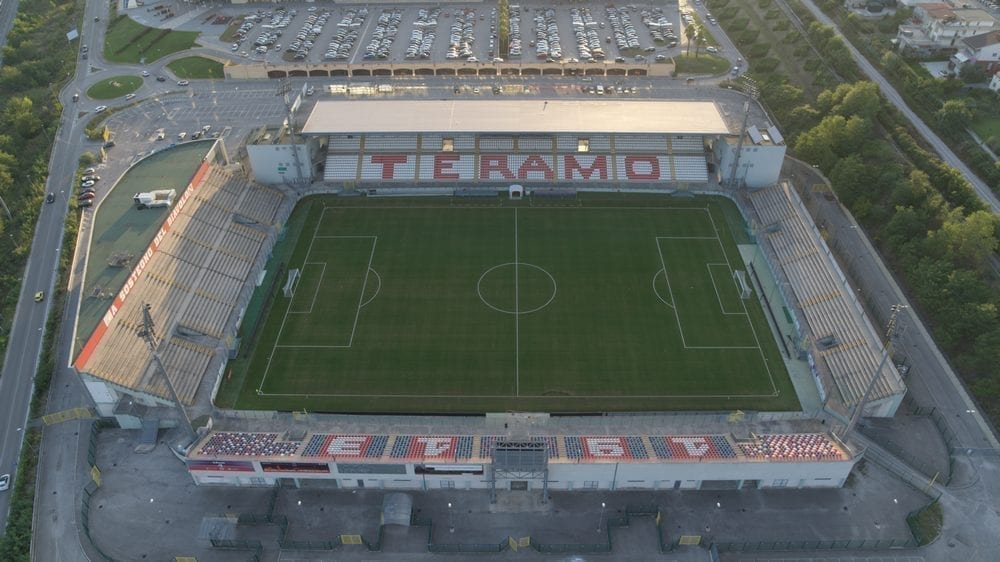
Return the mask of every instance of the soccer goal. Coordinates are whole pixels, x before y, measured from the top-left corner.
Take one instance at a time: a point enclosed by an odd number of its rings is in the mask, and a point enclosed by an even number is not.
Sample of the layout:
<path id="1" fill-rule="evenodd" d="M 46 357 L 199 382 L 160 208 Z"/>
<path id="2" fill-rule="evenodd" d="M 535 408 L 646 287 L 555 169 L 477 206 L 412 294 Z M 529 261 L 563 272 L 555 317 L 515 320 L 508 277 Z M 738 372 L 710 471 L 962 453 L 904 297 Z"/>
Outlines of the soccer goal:
<path id="1" fill-rule="evenodd" d="M 283 289 L 284 295 L 287 298 L 291 298 L 294 294 L 296 288 L 301 275 L 300 274 L 300 269 L 296 268 L 288 270 L 288 277 Z"/>
<path id="2" fill-rule="evenodd" d="M 741 270 L 735 270 L 733 273 L 733 277 L 740 291 L 741 297 L 743 299 L 748 299 L 752 294 L 752 290 L 746 279 L 745 271 Z"/>

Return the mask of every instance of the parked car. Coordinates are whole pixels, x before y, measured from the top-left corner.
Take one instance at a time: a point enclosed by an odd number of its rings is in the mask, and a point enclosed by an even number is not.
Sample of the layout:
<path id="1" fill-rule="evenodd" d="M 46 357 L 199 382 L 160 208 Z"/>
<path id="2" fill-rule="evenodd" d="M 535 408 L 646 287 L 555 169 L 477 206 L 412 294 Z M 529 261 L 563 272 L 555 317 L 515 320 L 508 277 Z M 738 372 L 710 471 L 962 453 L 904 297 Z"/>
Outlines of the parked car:
<path id="1" fill-rule="evenodd" d="M 101 180 L 100 176 L 94 175 L 84 175 L 81 179 L 82 182 L 90 181 L 95 182 Z"/>
<path id="2" fill-rule="evenodd" d="M 114 140 L 110 140 L 106 142 L 105 142 L 103 146 L 103 148 L 107 149 L 112 148 L 116 145 Z"/>
<path id="3" fill-rule="evenodd" d="M 94 186 L 96 182 L 92 181 L 84 181 L 80 184 L 82 188 L 89 188 Z"/>
<path id="4" fill-rule="evenodd" d="M 78 207 L 85 208 L 94 206 L 92 200 L 88 199 L 84 200 L 78 201 Z"/>
<path id="5" fill-rule="evenodd" d="M 86 191 L 88 192 L 81 193 L 78 197 L 78 201 L 89 200 L 93 199 L 96 197 L 96 193 L 92 191 Z"/>
<path id="6" fill-rule="evenodd" d="M 90 175 L 96 173 L 96 169 L 92 167 L 85 169 L 83 172 L 84 175 Z"/>

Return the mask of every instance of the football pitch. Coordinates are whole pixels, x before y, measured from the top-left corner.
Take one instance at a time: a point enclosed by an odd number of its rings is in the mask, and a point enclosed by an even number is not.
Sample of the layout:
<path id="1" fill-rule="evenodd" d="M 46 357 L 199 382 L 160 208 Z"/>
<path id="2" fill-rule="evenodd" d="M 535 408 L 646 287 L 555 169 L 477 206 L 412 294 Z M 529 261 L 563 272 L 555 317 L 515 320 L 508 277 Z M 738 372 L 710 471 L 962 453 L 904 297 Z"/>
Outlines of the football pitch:
<path id="1" fill-rule="evenodd" d="M 270 304 L 246 360 L 234 362 L 240 386 L 237 408 L 336 412 L 467 413 L 518 411 L 575 412 L 698 410 L 795 410 L 799 405 L 756 293 L 744 299 L 732 272 L 746 269 L 736 246 L 745 236 L 736 206 L 725 198 L 679 198 L 609 195 L 544 206 L 490 200 L 487 204 L 450 198 L 380 199 L 316 197 L 301 202 L 290 222 L 302 225 L 289 231 L 286 271 L 271 287 Z M 288 270 L 300 270 L 290 298 L 283 290 Z"/>

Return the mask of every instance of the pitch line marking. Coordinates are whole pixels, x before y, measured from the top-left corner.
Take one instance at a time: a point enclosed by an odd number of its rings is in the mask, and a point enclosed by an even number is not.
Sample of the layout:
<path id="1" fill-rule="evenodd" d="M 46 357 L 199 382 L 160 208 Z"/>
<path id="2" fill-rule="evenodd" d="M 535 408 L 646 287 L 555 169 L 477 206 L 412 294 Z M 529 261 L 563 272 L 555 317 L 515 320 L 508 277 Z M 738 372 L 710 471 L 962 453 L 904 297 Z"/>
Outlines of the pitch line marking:
<path id="1" fill-rule="evenodd" d="M 378 236 L 370 236 L 373 240 L 368 265 L 366 270 L 359 297 L 359 299 L 351 335 L 347 347 L 351 347 L 352 346 L 361 309 L 364 305 L 362 303 L 370 274 L 373 270 L 372 265 L 377 244 Z"/>
<path id="2" fill-rule="evenodd" d="M 301 393 L 257 393 L 262 396 L 285 397 L 334 397 L 349 398 L 353 397 L 376 398 L 394 398 L 401 397 L 424 398 L 443 398 L 458 399 L 465 398 L 510 399 L 511 395 L 485 395 L 451 394 L 445 395 L 423 394 L 361 394 Z M 772 394 L 724 394 L 720 395 L 704 394 L 654 395 L 647 394 L 637 395 L 588 395 L 558 396 L 559 399 L 678 399 L 693 399 L 746 398 L 774 398 L 780 394 L 774 393 Z M 522 395 L 517 398 L 530 399 L 541 399 L 552 400 L 553 396 L 537 395 Z"/>
<path id="3" fill-rule="evenodd" d="M 362 302 L 361 307 L 367 306 L 370 303 L 377 297 L 381 289 L 382 283 L 381 277 L 379 273 L 375 270 L 371 268 L 370 272 L 375 274 L 378 285 L 375 294 L 363 303 Z"/>
<path id="4" fill-rule="evenodd" d="M 313 297 L 308 310 L 306 311 L 291 311 L 291 303 L 289 306 L 288 314 L 310 314 L 313 312 L 314 306 L 324 278 L 325 276 L 325 271 L 327 264 L 326 262 L 306 262 L 302 265 L 322 265 L 322 268 L 319 282 L 318 282 L 314 291 Z M 294 293 L 291 300 L 294 301 Z M 298 282 L 301 283 L 301 277 Z"/>
<path id="5" fill-rule="evenodd" d="M 519 265 L 535 269 L 542 272 L 549 277 L 553 288 L 552 293 L 546 302 L 530 310 L 521 311 L 516 308 L 514 311 L 504 309 L 490 303 L 488 299 L 481 293 L 481 281 L 487 277 L 489 273 L 499 268 L 514 265 L 514 262 L 506 262 L 508 263 L 499 264 L 489 268 L 481 274 L 476 286 L 477 295 L 483 304 L 492 309 L 503 314 L 522 315 L 531 314 L 539 311 L 546 307 L 554 301 L 557 291 L 557 284 L 552 274 L 543 268 L 533 264 L 527 263 L 520 263 Z"/>
<path id="6" fill-rule="evenodd" d="M 766 371 L 774 393 L 777 393 L 777 388 L 772 371 L 763 350 L 761 343 L 746 306 L 745 300 L 741 299 L 741 304 L 745 313 L 747 323 L 750 328 L 760 356 Z M 721 240 L 721 235 L 710 210 L 707 206 L 704 210 L 708 216 L 713 229 L 717 236 L 717 241 L 728 266 L 731 272 L 733 269 Z"/>
<path id="7" fill-rule="evenodd" d="M 278 342 L 279 342 L 286 322 L 288 317 L 291 306 L 290 300 L 275 339 L 275 344 L 270 351 L 264 373 L 257 391 L 258 396 L 263 394 L 263 387 L 268 376 Z M 309 257 L 319 229 L 323 222 L 327 207 L 323 206 L 319 220 L 318 220 L 304 260 L 304 263 L 309 261 Z"/>
<path id="8" fill-rule="evenodd" d="M 656 272 L 653 277 L 652 281 L 652 285 L 653 291 L 656 297 L 667 306 L 673 309 L 674 305 L 663 298 L 656 287 L 655 279 L 662 273 L 665 271 L 661 269 Z"/>
<path id="9" fill-rule="evenodd" d="M 514 309 L 518 313 L 514 315 L 515 319 L 515 397 L 519 396 L 519 316 L 520 318 L 519 297 L 518 234 L 517 221 L 518 214 L 517 207 L 514 210 L 514 252 L 515 298 Z"/>
<path id="10" fill-rule="evenodd" d="M 743 315 L 747 313 L 743 312 L 728 312 L 722 302 L 720 293 L 712 272 L 712 266 L 719 266 L 726 267 L 728 272 L 731 274 L 732 272 L 727 263 L 706 263 L 706 267 L 708 270 L 709 277 L 716 294 L 720 309 L 723 315 Z"/>

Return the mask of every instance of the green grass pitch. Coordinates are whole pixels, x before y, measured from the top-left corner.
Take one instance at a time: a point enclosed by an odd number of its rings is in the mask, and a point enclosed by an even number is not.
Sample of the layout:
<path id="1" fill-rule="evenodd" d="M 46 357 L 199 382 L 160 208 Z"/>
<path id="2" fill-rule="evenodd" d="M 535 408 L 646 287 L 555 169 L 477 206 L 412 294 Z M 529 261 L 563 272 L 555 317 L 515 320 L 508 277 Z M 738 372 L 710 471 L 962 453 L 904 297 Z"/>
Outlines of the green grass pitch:
<path id="1" fill-rule="evenodd" d="M 222 388 L 238 408 L 340 412 L 469 413 L 513 411 L 577 412 L 697 410 L 795 410 L 799 404 L 757 297 L 742 299 L 731 272 L 745 268 L 735 244 L 746 242 L 737 208 L 727 199 L 648 197 L 609 194 L 547 205 L 443 198 L 414 200 L 312 198 L 302 203 L 289 222 L 302 228 L 289 228 L 287 266 L 302 272 L 292 298 L 283 295 L 284 277 L 273 284 L 273 297 L 248 355 L 230 365 L 237 377 Z"/>

